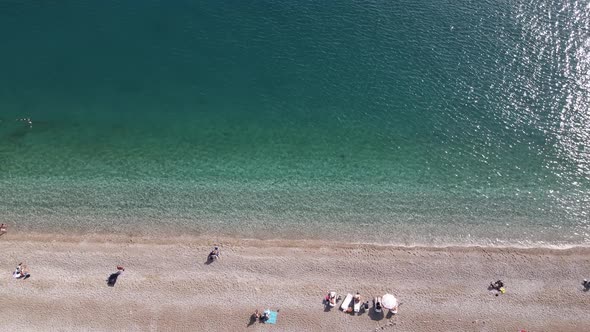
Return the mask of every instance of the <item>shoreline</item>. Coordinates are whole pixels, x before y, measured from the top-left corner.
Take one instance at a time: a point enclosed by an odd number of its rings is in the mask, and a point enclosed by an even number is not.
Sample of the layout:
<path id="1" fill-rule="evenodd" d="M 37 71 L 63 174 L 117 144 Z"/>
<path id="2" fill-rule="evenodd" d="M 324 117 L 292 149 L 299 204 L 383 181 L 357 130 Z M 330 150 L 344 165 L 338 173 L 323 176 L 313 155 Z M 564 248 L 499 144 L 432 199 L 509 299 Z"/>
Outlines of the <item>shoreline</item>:
<path id="1" fill-rule="evenodd" d="M 0 319 L 6 328 L 25 327 L 38 330 L 155 331 L 163 330 L 250 331 L 278 330 L 283 331 L 326 330 L 333 329 L 363 331 L 387 330 L 404 331 L 505 331 L 552 331 L 582 331 L 590 328 L 587 309 L 590 304 L 590 292 L 582 292 L 581 279 L 590 276 L 590 248 L 552 249 L 544 248 L 446 247 L 413 247 L 292 240 L 265 240 L 184 236 L 180 237 L 145 238 L 98 234 L 83 236 L 44 234 L 24 234 L 15 232 L 0 236 L 0 249 L 3 253 L 0 268 L 6 273 L 0 284 Z M 329 289 L 344 295 L 359 291 L 366 301 L 391 291 L 402 304 L 398 314 L 391 318 L 375 316 L 373 311 L 357 316 L 342 313 L 337 307 L 327 311 L 321 301 Z M 248 326 L 250 314 L 256 309 L 280 309 L 277 326 L 256 323 Z M 27 280 L 16 280 L 8 275 L 21 260 L 28 264 L 32 276 Z M 117 265 L 124 265 L 126 269 L 115 287 L 107 287 L 105 280 Z M 489 282 L 501 278 L 506 284 L 507 293 L 496 297 L 487 288 Z M 221 259 L 209 265 L 204 264 L 208 252 L 215 243 L 221 247 Z M 26 305 L 12 305 L 24 299 Z"/>
<path id="2" fill-rule="evenodd" d="M 3 209 L 5 213 L 0 222 L 9 223 L 12 232 L 17 231 L 23 235 L 48 233 L 88 237 L 88 234 L 98 237 L 111 237 L 115 235 L 138 238 L 174 238 L 180 236 L 200 237 L 247 238 L 264 240 L 287 239 L 294 239 L 337 242 L 353 242 L 365 244 L 380 244 L 400 246 L 484 246 L 535 248 L 539 247 L 564 248 L 580 246 L 590 246 L 590 240 L 586 230 L 578 227 L 555 229 L 548 225 L 535 224 L 531 219 L 531 225 L 522 228 L 522 221 L 508 219 L 504 222 L 498 222 L 492 227 L 485 222 L 472 222 L 461 219 L 447 221 L 436 219 L 426 222 L 414 219 L 410 216 L 400 215 L 393 219 L 385 221 L 385 216 L 355 214 L 343 216 L 342 221 L 338 215 L 327 219 L 319 218 L 303 217 L 299 220 L 249 216 L 241 217 L 236 215 L 225 218 L 208 217 L 202 218 L 198 216 L 182 218 L 153 215 L 141 217 L 134 214 L 121 218 L 107 213 L 102 216 L 61 214 L 58 210 L 53 214 L 38 211 L 29 213 L 15 214 L 9 209 Z"/>
<path id="3" fill-rule="evenodd" d="M 0 240 L 8 241 L 12 240 L 38 242 L 52 242 L 75 243 L 83 242 L 94 243 L 105 243 L 122 244 L 126 243 L 162 245 L 167 244 L 176 244 L 180 245 L 188 243 L 200 245 L 208 244 L 212 246 L 216 244 L 245 245 L 256 247 L 276 246 L 283 247 L 309 247 L 318 248 L 322 247 L 343 248 L 352 248 L 365 247 L 402 250 L 409 249 L 414 249 L 432 251 L 441 251 L 450 250 L 455 251 L 484 250 L 514 250 L 526 252 L 535 251 L 549 252 L 572 251 L 590 254 L 590 244 L 569 244 L 557 245 L 553 244 L 543 245 L 527 245 L 515 244 L 509 245 L 487 244 L 452 244 L 444 245 L 434 244 L 430 245 L 418 244 L 413 245 L 370 242 L 360 242 L 310 239 L 302 238 L 289 239 L 281 238 L 260 238 L 229 236 L 228 235 L 214 236 L 210 234 L 202 235 L 164 235 L 160 236 L 148 235 L 137 235 L 106 233 L 51 233 L 12 231 L 0 236 Z"/>

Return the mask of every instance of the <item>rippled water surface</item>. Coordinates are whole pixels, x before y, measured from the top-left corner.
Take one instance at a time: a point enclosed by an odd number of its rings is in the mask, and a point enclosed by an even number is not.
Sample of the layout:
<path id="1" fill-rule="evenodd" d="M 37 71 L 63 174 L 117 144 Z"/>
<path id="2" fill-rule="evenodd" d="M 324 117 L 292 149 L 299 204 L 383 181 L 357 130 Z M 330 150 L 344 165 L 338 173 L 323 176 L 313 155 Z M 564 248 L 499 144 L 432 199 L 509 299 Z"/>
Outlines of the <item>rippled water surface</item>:
<path id="1" fill-rule="evenodd" d="M 259 237 L 295 237 L 397 243 L 590 244 L 590 165 L 590 4 L 579 1 L 427 1 L 218 1 L 152 1 L 0 2 L 0 74 L 0 220 L 22 230 L 94 232 L 226 234 Z"/>

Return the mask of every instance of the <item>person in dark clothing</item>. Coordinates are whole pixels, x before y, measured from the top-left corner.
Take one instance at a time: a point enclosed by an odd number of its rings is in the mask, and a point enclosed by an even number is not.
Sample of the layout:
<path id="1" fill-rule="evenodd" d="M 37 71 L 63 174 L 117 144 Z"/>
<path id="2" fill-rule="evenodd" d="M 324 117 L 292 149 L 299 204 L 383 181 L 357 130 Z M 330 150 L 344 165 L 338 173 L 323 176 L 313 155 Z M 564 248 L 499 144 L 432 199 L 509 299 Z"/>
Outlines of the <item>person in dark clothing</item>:
<path id="1" fill-rule="evenodd" d="M 219 247 L 215 246 L 214 248 L 215 249 L 211 251 L 208 256 L 208 261 L 212 261 L 216 260 L 220 258 L 220 252 Z"/>
<path id="2" fill-rule="evenodd" d="M 125 270 L 124 267 L 119 265 L 118 267 L 117 265 L 117 272 L 113 273 L 108 277 L 107 284 L 110 287 L 114 287 L 116 283 L 118 278 L 122 273 Z"/>
<path id="3" fill-rule="evenodd" d="M 495 282 L 490 283 L 490 287 L 493 289 L 500 291 L 500 289 L 504 287 L 504 283 L 500 280 L 498 280 Z"/>

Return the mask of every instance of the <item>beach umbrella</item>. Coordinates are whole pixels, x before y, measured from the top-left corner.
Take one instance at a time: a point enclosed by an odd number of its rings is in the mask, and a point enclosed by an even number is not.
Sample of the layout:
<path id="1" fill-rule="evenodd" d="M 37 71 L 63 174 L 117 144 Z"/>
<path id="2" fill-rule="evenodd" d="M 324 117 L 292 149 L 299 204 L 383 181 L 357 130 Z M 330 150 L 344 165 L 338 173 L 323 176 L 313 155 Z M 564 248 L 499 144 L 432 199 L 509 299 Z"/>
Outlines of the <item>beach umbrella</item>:
<path id="1" fill-rule="evenodd" d="M 398 305 L 397 299 L 391 294 L 386 294 L 382 296 L 381 302 L 382 306 L 387 309 L 391 310 L 392 309 Z"/>

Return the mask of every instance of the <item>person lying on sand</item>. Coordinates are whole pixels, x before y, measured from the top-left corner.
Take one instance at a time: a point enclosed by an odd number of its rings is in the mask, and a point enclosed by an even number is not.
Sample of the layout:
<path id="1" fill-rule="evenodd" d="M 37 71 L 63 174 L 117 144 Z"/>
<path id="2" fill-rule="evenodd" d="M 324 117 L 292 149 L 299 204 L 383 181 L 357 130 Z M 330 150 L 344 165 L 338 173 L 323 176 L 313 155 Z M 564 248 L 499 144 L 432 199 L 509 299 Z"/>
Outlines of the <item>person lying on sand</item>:
<path id="1" fill-rule="evenodd" d="M 22 273 L 23 279 L 26 279 L 30 277 L 30 274 L 27 266 L 25 265 L 23 265 L 22 269 Z"/>
<path id="2" fill-rule="evenodd" d="M 24 278 L 22 279 L 26 279 L 31 276 L 30 275 L 28 271 L 28 269 L 22 262 L 18 264 L 14 272 L 13 273 L 13 277 L 17 279 Z"/>
<path id="3" fill-rule="evenodd" d="M 586 280 L 588 279 L 583 279 L 582 285 L 583 285 L 585 291 L 589 291 L 590 289 L 590 281 Z"/>
<path id="4" fill-rule="evenodd" d="M 336 297 L 336 293 L 332 291 L 329 291 L 325 298 L 325 302 L 329 304 L 331 307 L 335 306 L 337 300 Z"/>
<path id="5" fill-rule="evenodd" d="M 13 277 L 18 279 L 18 278 L 22 277 L 22 263 L 19 263 L 16 268 L 14 272 L 13 273 Z"/>

